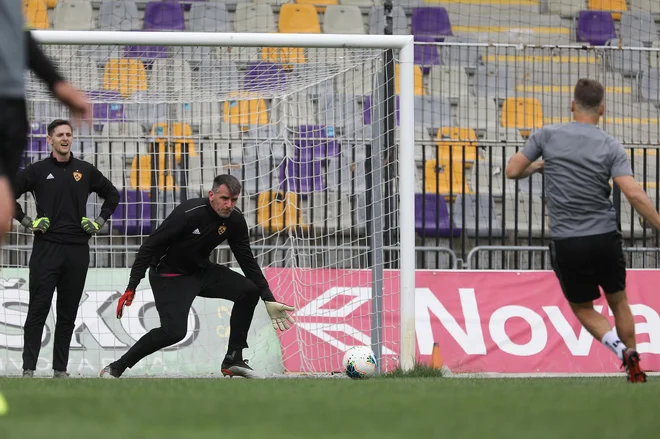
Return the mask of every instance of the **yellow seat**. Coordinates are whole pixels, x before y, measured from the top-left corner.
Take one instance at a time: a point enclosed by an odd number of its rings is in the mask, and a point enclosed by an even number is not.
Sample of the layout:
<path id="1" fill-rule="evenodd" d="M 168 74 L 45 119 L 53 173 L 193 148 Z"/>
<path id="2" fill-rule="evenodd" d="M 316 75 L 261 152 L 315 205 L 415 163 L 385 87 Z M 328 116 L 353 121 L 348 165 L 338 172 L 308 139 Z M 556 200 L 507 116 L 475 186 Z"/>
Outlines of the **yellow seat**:
<path id="1" fill-rule="evenodd" d="M 278 29 L 280 33 L 321 33 L 319 18 L 316 10 L 313 5 L 297 4 L 283 4 L 280 9 L 279 16 Z"/>
<path id="2" fill-rule="evenodd" d="M 475 130 L 471 128 L 467 127 L 441 127 L 437 132 L 436 139 L 448 139 L 466 141 L 474 141 L 476 144 L 477 136 Z"/>
<path id="3" fill-rule="evenodd" d="M 261 49 L 261 55 L 263 60 L 269 62 L 279 63 L 283 64 L 283 68 L 290 70 L 293 69 L 293 64 L 304 63 L 306 62 L 304 48 L 287 48 L 265 47 Z"/>
<path id="4" fill-rule="evenodd" d="M 46 0 L 47 7 L 51 9 L 55 8 L 58 2 L 58 0 Z"/>
<path id="5" fill-rule="evenodd" d="M 463 171 L 462 163 L 459 159 L 452 162 L 443 158 L 438 160 L 427 160 L 425 164 L 425 193 L 436 193 L 443 194 L 445 198 L 453 200 L 459 194 L 471 194 L 473 193 L 468 186 L 466 177 Z"/>
<path id="6" fill-rule="evenodd" d="M 543 116 L 541 104 L 537 98 L 507 98 L 504 102 L 502 109 L 502 126 L 505 128 L 515 128 L 520 129 L 523 136 L 528 136 L 532 129 L 543 127 Z"/>
<path id="7" fill-rule="evenodd" d="M 593 10 L 616 11 L 611 13 L 614 20 L 619 20 L 621 16 L 621 12 L 624 12 L 628 10 L 627 7 L 626 0 L 588 0 L 588 9 Z"/>
<path id="8" fill-rule="evenodd" d="M 142 191 L 152 190 L 152 176 L 151 155 L 135 155 L 131 164 L 130 179 L 130 185 L 132 189 L 138 189 Z"/>
<path id="9" fill-rule="evenodd" d="M 427 95 L 423 85 L 423 74 L 420 66 L 414 65 L 414 93 L 416 96 L 423 95 Z M 400 93 L 400 86 L 399 75 L 400 69 L 398 63 L 395 67 L 395 93 L 398 94 Z"/>
<path id="10" fill-rule="evenodd" d="M 157 123 L 152 127 L 151 136 L 156 137 L 156 143 L 161 144 L 169 143 L 174 145 L 175 157 L 176 164 L 180 164 L 181 160 L 181 154 L 184 144 L 188 144 L 188 152 L 190 156 L 195 157 L 197 156 L 194 140 L 192 136 L 192 129 L 188 123 L 175 122 L 168 126 L 168 123 Z"/>
<path id="11" fill-rule="evenodd" d="M 265 192 L 258 195 L 257 222 L 259 226 L 271 232 L 278 232 L 291 229 L 297 227 L 307 228 L 302 218 L 302 210 L 298 207 L 296 194 L 292 192 Z"/>
<path id="12" fill-rule="evenodd" d="M 464 155 L 467 168 L 471 167 L 474 162 L 478 159 L 477 146 L 477 137 L 474 129 L 466 127 L 443 127 L 437 130 L 436 138 L 437 154 L 438 159 L 453 160 L 462 160 Z"/>
<path id="13" fill-rule="evenodd" d="M 111 59 L 106 62 L 104 70 L 104 89 L 118 91 L 123 97 L 128 97 L 136 92 L 147 90 L 147 75 L 142 61 L 135 59 Z"/>
<path id="14" fill-rule="evenodd" d="M 266 125 L 268 121 L 267 107 L 264 99 L 252 97 L 255 95 L 242 95 L 234 94 L 229 100 L 224 102 L 224 113 L 223 117 L 226 122 L 235 125 L 239 125 L 246 128 L 249 125 Z"/>
<path id="15" fill-rule="evenodd" d="M 25 20 L 28 27 L 35 29 L 48 29 L 50 28 L 48 16 L 48 4 L 43 0 L 23 0 L 23 11 Z"/>
<path id="16" fill-rule="evenodd" d="M 300 5 L 312 5 L 316 7 L 317 11 L 321 13 L 325 11 L 325 7 L 329 5 L 338 5 L 338 0 L 296 0 L 296 3 Z"/>

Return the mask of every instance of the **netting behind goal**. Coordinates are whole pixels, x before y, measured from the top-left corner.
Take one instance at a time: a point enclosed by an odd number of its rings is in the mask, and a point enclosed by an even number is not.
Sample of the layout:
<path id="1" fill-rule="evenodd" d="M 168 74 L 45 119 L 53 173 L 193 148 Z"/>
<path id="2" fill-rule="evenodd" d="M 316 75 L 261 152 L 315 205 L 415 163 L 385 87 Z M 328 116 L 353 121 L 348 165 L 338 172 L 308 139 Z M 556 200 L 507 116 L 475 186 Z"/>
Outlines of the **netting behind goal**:
<path id="1" fill-rule="evenodd" d="M 397 365 L 399 326 L 398 234 L 396 125 L 394 93 L 400 84 L 385 81 L 385 51 L 373 49 L 46 45 L 45 50 L 61 68 L 62 73 L 91 97 L 94 107 L 94 124 L 75 128 L 74 156 L 93 163 L 120 191 L 121 203 L 101 233 L 91 239 L 91 264 L 72 346 L 71 373 L 92 374 L 109 359 L 117 358 L 142 334 L 159 324 L 146 278 L 138 288 L 138 302 L 120 322 L 113 317 L 116 300 L 124 288 L 138 248 L 179 202 L 190 198 L 206 197 L 215 176 L 224 173 L 235 175 L 244 185 L 238 205 L 248 222 L 253 249 L 277 299 L 297 307 L 297 325 L 277 339 L 260 303 L 250 335 L 250 348 L 246 355 L 256 366 L 271 372 L 330 372 L 340 370 L 340 360 L 349 346 L 377 343 L 382 350 L 384 368 Z M 217 374 L 228 340 L 230 303 L 197 298 L 190 316 L 188 336 L 181 343 L 142 362 L 135 371 L 145 374 Z M 0 310 L 0 371 L 11 373 L 20 369 L 21 328 L 27 308 L 27 270 L 33 237 L 16 223 L 1 252 L 5 283 Z M 29 73 L 27 83 L 31 129 L 23 165 L 49 157 L 46 127 L 53 119 L 69 117 L 40 82 Z M 45 331 L 40 369 L 49 370 L 53 315 Z M 214 262 L 237 266 L 227 246 L 222 246 L 211 255 Z M 26 213 L 34 218 L 37 209 L 30 193 L 19 200 Z M 102 201 L 92 194 L 86 212 L 92 218 L 99 214 Z M 399 71 L 395 60 L 390 60 L 391 73 Z"/>

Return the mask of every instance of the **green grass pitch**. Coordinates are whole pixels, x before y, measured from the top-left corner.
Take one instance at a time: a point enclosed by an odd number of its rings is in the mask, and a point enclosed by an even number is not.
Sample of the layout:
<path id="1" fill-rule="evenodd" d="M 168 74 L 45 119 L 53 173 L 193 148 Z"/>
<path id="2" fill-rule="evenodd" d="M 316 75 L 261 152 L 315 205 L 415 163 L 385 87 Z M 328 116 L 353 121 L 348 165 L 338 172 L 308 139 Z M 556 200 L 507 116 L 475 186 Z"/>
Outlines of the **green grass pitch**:
<path id="1" fill-rule="evenodd" d="M 58 380 L 48 379 L 0 379 L 0 388 L 10 409 L 0 420 L 0 438 L 5 439 L 189 439 L 254 438 L 277 439 L 370 438 L 379 439 L 456 438 L 593 439 L 651 438 L 660 436 L 660 380 L 651 378 L 647 384 L 630 385 L 622 378 L 521 379 L 383 378 L 360 381 L 337 379 L 292 379 L 253 381 L 241 379 L 125 379 L 117 380 L 83 379 Z"/>

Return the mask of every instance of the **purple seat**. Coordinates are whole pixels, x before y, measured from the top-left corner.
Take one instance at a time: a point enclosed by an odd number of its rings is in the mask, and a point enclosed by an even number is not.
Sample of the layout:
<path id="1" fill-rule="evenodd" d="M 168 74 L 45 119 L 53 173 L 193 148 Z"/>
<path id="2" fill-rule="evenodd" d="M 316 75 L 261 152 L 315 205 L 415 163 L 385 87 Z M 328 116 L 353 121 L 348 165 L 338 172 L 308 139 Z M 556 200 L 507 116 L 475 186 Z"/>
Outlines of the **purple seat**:
<path id="1" fill-rule="evenodd" d="M 417 233 L 423 237 L 447 237 L 460 235 L 460 229 L 454 226 L 449 216 L 449 212 L 447 204 L 443 196 L 436 194 L 415 194 L 415 228 Z"/>
<path id="2" fill-rule="evenodd" d="M 603 46 L 608 40 L 617 38 L 615 27 L 611 12 L 607 11 L 589 10 L 584 10 L 579 12 L 577 23 L 576 36 L 578 42 L 588 42 L 592 45 L 597 46 Z"/>
<path id="3" fill-rule="evenodd" d="M 146 61 L 152 60 L 156 58 L 167 58 L 167 47 L 163 46 L 125 46 L 124 57 L 129 58 L 139 58 Z"/>
<path id="4" fill-rule="evenodd" d="M 197 2 L 205 2 L 208 0 L 165 0 L 163 1 L 172 2 L 177 2 L 182 5 L 182 6 L 185 11 L 189 11 L 191 8 L 191 4 Z"/>
<path id="5" fill-rule="evenodd" d="M 430 67 L 434 65 L 439 65 L 441 64 L 438 52 L 438 47 L 435 45 L 424 45 L 426 44 L 418 45 L 414 45 L 414 63 L 422 67 L 422 71 L 425 75 L 430 72 Z M 413 39 L 417 42 L 426 43 L 431 43 L 435 42 L 435 38 L 424 35 L 415 35 Z"/>
<path id="6" fill-rule="evenodd" d="M 444 36 L 452 36 L 452 31 L 448 13 L 446 9 L 442 7 L 421 7 L 413 9 L 412 18 L 412 34 L 416 36 L 420 35 L 434 37 L 436 41 L 440 41 L 444 40 Z"/>
<path id="7" fill-rule="evenodd" d="M 29 159 L 42 158 L 50 152 L 50 147 L 47 142 L 46 138 L 47 134 L 47 125 L 35 122 L 30 125 L 30 130 L 27 141 L 26 152 Z"/>
<path id="8" fill-rule="evenodd" d="M 317 160 L 303 160 L 286 158 L 280 169 L 280 190 L 304 194 L 310 193 L 316 191 L 321 191 L 325 189 L 325 183 L 323 177 L 321 162 Z"/>
<path id="9" fill-rule="evenodd" d="M 143 30 L 156 31 L 160 30 L 165 31 L 181 31 L 185 30 L 184 8 L 180 3 L 155 1 L 150 1 L 145 6 Z"/>
<path id="10" fill-rule="evenodd" d="M 125 189 L 120 191 L 121 199 L 111 218 L 112 228 L 121 233 L 131 235 L 147 235 L 151 233 L 151 212 L 150 195 L 149 191 L 129 190 Z"/>
<path id="11" fill-rule="evenodd" d="M 244 78 L 244 89 L 250 91 L 271 91 L 282 90 L 286 88 L 286 74 L 279 64 L 273 63 L 251 63 L 246 66 L 246 70 Z"/>
<path id="12" fill-rule="evenodd" d="M 122 98 L 118 92 L 109 90 L 102 90 L 98 91 L 90 91 L 86 92 L 88 96 L 93 102 L 93 116 L 95 125 L 102 125 L 109 121 L 120 121 L 124 119 L 124 105 L 120 102 Z"/>
<path id="13" fill-rule="evenodd" d="M 335 138 L 334 128 L 321 125 L 304 125 L 293 128 L 292 138 L 296 147 L 295 156 L 305 160 L 310 160 L 314 159 L 319 160 L 339 155 L 339 145 Z"/>

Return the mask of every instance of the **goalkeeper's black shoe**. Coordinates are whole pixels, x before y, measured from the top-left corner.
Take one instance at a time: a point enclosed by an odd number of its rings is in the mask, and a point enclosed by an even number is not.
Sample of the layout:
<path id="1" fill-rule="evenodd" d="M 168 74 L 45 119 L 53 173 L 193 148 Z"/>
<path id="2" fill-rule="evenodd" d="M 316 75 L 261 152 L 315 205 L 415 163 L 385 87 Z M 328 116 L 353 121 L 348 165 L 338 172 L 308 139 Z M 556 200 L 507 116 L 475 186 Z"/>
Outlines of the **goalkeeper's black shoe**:
<path id="1" fill-rule="evenodd" d="M 116 368 L 112 366 L 112 364 L 105 367 L 104 368 L 100 373 L 100 377 L 102 378 L 109 379 L 113 379 L 120 378 L 120 377 L 122 373 Z"/>
<path id="2" fill-rule="evenodd" d="M 221 371 L 223 376 L 227 376 L 231 377 L 238 376 L 246 378 L 255 379 L 262 379 L 265 377 L 259 373 L 255 371 L 248 365 L 246 360 L 230 361 L 226 357 L 221 366 Z"/>

